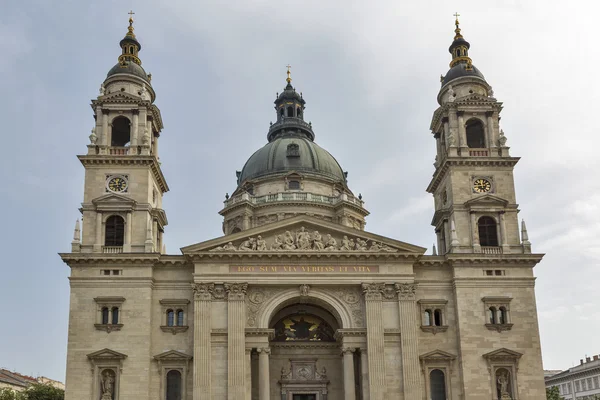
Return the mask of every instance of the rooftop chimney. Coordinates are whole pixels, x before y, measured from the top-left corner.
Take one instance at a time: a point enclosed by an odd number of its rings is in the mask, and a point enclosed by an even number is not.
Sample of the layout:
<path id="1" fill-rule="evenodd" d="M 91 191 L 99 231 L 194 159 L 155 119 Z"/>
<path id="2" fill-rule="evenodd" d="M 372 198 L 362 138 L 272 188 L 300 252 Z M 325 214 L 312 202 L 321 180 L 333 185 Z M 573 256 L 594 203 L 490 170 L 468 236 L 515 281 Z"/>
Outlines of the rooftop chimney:
<path id="1" fill-rule="evenodd" d="M 590 357 L 586 357 L 586 363 L 591 361 L 591 358 Z"/>
<path id="2" fill-rule="evenodd" d="M 594 362 L 595 361 L 599 359 L 599 356 L 598 355 L 594 355 L 593 358 Z"/>
<path id="3" fill-rule="evenodd" d="M 580 365 L 583 365 L 584 362 L 583 359 L 580 359 Z"/>

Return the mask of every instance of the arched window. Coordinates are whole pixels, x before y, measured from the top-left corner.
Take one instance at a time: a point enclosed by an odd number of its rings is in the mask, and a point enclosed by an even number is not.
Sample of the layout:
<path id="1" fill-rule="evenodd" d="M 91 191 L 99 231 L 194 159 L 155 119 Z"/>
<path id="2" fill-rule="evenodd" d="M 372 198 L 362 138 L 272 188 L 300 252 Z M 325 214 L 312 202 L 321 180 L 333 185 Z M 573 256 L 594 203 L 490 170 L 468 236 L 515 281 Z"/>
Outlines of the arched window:
<path id="1" fill-rule="evenodd" d="M 181 375 L 180 371 L 172 370 L 167 373 L 166 380 L 166 400 L 182 400 L 182 384 Z"/>
<path id="2" fill-rule="evenodd" d="M 170 310 L 167 310 L 167 326 L 174 326 L 174 312 L 172 309 L 168 309 Z"/>
<path id="3" fill-rule="evenodd" d="M 300 118 L 302 117 L 302 110 L 301 108 L 297 108 L 297 117 Z"/>
<path id="4" fill-rule="evenodd" d="M 184 326 L 184 314 L 183 310 L 178 310 L 177 313 L 177 326 Z"/>
<path id="5" fill-rule="evenodd" d="M 496 221 L 492 217 L 484 216 L 478 219 L 478 225 L 479 241 L 481 246 L 499 246 L 498 240 L 497 227 Z"/>
<path id="6" fill-rule="evenodd" d="M 109 311 L 108 307 L 103 307 L 102 310 L 102 324 L 106 325 L 107 324 L 109 323 Z"/>
<path id="7" fill-rule="evenodd" d="M 117 307 L 113 307 L 112 310 L 112 324 L 116 325 L 119 324 L 119 308 Z"/>
<path id="8" fill-rule="evenodd" d="M 106 221 L 105 228 L 105 246 L 123 246 L 124 242 L 124 221 L 122 217 L 115 215 L 109 217 Z"/>
<path id="9" fill-rule="evenodd" d="M 438 326 L 442 326 L 442 313 L 440 309 L 436 309 L 434 312 L 434 324 L 432 325 Z"/>
<path id="10" fill-rule="evenodd" d="M 291 190 L 299 190 L 300 188 L 300 182 L 295 180 L 293 180 L 288 182 L 288 188 Z"/>
<path id="11" fill-rule="evenodd" d="M 130 129 L 131 125 L 129 119 L 123 116 L 119 116 L 113 120 L 112 125 L 111 146 L 123 147 L 129 144 L 130 140 Z"/>
<path id="12" fill-rule="evenodd" d="M 292 106 L 288 106 L 290 107 L 287 107 L 287 117 L 293 117 L 294 115 L 293 116 L 294 108 Z"/>
<path id="13" fill-rule="evenodd" d="M 501 324 L 506 324 L 507 322 L 507 317 L 506 308 L 504 307 L 500 307 L 498 311 L 498 323 Z"/>
<path id="14" fill-rule="evenodd" d="M 446 400 L 446 389 L 445 376 L 444 372 L 438 369 L 435 369 L 430 372 L 430 388 L 431 400 Z"/>
<path id="15" fill-rule="evenodd" d="M 496 308 L 494 307 L 490 307 L 488 311 L 488 319 L 490 324 L 496 324 L 497 319 Z"/>
<path id="16" fill-rule="evenodd" d="M 470 148 L 485 148 L 485 137 L 483 124 L 480 120 L 476 119 L 472 119 L 466 122 L 466 132 L 467 146 Z"/>
<path id="17" fill-rule="evenodd" d="M 280 112 L 281 117 L 284 117 L 284 112 L 285 114 L 283 107 L 282 109 L 281 107 Z"/>
<path id="18" fill-rule="evenodd" d="M 423 326 L 430 326 L 432 325 L 431 320 L 432 322 L 432 318 L 431 311 L 429 310 L 425 310 L 423 314 Z"/>

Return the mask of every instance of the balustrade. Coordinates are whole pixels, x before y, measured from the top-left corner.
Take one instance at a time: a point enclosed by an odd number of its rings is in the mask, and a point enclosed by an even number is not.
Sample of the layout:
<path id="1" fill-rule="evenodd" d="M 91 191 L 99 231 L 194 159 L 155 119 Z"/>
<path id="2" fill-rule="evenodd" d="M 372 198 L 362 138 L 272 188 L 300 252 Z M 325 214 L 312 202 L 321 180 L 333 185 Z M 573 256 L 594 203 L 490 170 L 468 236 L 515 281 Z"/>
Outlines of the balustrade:
<path id="1" fill-rule="evenodd" d="M 489 153 L 488 149 L 473 148 L 471 149 L 470 147 L 469 152 L 469 156 L 473 157 L 477 157 L 488 156 L 489 154 Z"/>
<path id="2" fill-rule="evenodd" d="M 333 205 L 343 201 L 351 203 L 363 208 L 364 203 L 362 200 L 350 195 L 343 195 L 336 197 L 304 192 L 282 192 L 284 193 L 270 194 L 263 196 L 253 196 L 246 193 L 231 197 L 225 201 L 225 207 L 229 207 L 242 201 L 247 201 L 253 204 L 262 204 L 286 201 L 297 201 L 321 203 Z"/>
<path id="3" fill-rule="evenodd" d="M 123 253 L 123 247 L 121 246 L 103 246 L 102 248 L 102 252 L 108 254 L 118 254 Z"/>
<path id="4" fill-rule="evenodd" d="M 494 255 L 499 254 L 503 254 L 502 247 L 490 246 L 482 246 L 481 249 L 483 254 L 490 254 Z"/>

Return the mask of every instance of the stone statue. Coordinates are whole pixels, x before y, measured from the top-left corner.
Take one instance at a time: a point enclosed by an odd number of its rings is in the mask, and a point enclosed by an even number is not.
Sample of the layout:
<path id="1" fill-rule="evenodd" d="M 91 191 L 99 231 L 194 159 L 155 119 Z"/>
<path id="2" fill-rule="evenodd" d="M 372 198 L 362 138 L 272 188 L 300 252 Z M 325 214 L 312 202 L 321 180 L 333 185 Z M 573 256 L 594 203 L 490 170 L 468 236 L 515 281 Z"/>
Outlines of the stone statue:
<path id="1" fill-rule="evenodd" d="M 447 140 L 448 144 L 450 147 L 454 147 L 456 144 L 456 137 L 455 139 L 454 135 L 450 134 L 449 136 L 448 134 Z"/>
<path id="2" fill-rule="evenodd" d="M 108 370 L 103 373 L 101 381 L 101 385 L 102 395 L 101 400 L 113 400 L 114 379 L 110 371 L 109 372 Z"/>
<path id="3" fill-rule="evenodd" d="M 106 91 L 106 89 L 103 83 L 100 86 L 99 90 L 99 94 L 101 95 L 105 95 Z"/>
<path id="4" fill-rule="evenodd" d="M 380 249 L 380 248 L 379 244 L 375 241 L 371 241 L 371 245 L 369 249 L 369 251 L 379 251 Z"/>
<path id="5" fill-rule="evenodd" d="M 282 250 L 283 244 L 283 240 L 282 235 L 278 235 L 276 236 L 275 237 L 274 242 L 271 246 L 271 250 Z"/>
<path id="6" fill-rule="evenodd" d="M 356 250 L 359 251 L 366 251 L 367 249 L 367 243 L 366 241 L 361 239 L 362 238 L 357 238 L 356 241 Z"/>
<path id="7" fill-rule="evenodd" d="M 310 290 L 310 286 L 306 284 L 303 284 L 299 287 L 301 296 L 308 296 L 309 290 Z"/>
<path id="8" fill-rule="evenodd" d="M 324 249 L 324 245 L 322 241 L 322 237 L 318 231 L 314 231 L 313 236 L 313 249 L 315 250 L 319 250 L 319 251 Z"/>
<path id="9" fill-rule="evenodd" d="M 237 250 L 235 246 L 234 246 L 232 242 L 228 242 L 227 244 L 223 246 L 223 250 L 228 251 L 235 251 Z"/>
<path id="10" fill-rule="evenodd" d="M 326 235 L 325 246 L 325 250 L 337 250 L 337 242 L 335 238 L 334 238 L 329 234 Z"/>
<path id="11" fill-rule="evenodd" d="M 289 231 L 286 231 L 284 235 L 284 241 L 283 248 L 286 250 L 292 250 L 296 249 L 296 244 L 295 246 L 293 237 Z"/>
<path id="12" fill-rule="evenodd" d="M 498 141 L 501 147 L 505 147 L 507 139 L 505 135 L 504 134 L 503 130 L 501 128 Z"/>
<path id="13" fill-rule="evenodd" d="M 92 128 L 90 136 L 89 134 L 90 143 L 93 145 L 95 145 L 97 141 L 98 138 L 95 132 L 96 130 L 95 126 L 94 128 Z"/>
<path id="14" fill-rule="evenodd" d="M 144 146 L 148 146 L 150 143 L 150 136 L 149 129 L 150 128 L 146 127 L 144 136 L 142 138 L 142 143 Z"/>
<path id="15" fill-rule="evenodd" d="M 488 96 L 492 98 L 494 98 L 494 92 L 491 86 L 490 85 L 488 92 Z"/>
<path id="16" fill-rule="evenodd" d="M 454 102 L 455 98 L 455 93 L 452 87 L 452 85 L 449 85 L 448 92 L 448 102 Z"/>
<path id="17" fill-rule="evenodd" d="M 252 238 L 248 238 L 248 239 L 244 241 L 240 244 L 239 249 L 241 251 L 249 251 L 253 250 L 253 243 L 254 239 Z"/>
<path id="18" fill-rule="evenodd" d="M 142 84 L 142 89 L 141 87 L 140 95 L 143 101 L 144 100 L 148 100 L 147 97 L 147 90 L 145 84 Z"/>
<path id="19" fill-rule="evenodd" d="M 351 238 L 349 241 L 349 248 L 350 250 L 354 250 L 356 245 L 355 244 L 354 239 Z"/>
<path id="20" fill-rule="evenodd" d="M 510 393 L 508 391 L 508 386 L 509 382 L 508 377 L 506 372 L 503 372 L 498 376 L 497 381 L 500 399 L 511 399 Z"/>
<path id="21" fill-rule="evenodd" d="M 266 241 L 259 235 L 257 238 L 256 243 L 256 250 L 259 251 L 266 251 L 267 249 Z"/>
<path id="22" fill-rule="evenodd" d="M 297 232 L 296 238 L 297 236 L 296 242 L 299 250 L 306 250 L 310 249 L 310 236 L 308 232 L 306 231 L 304 227 L 301 227 L 299 232 Z"/>
<path id="23" fill-rule="evenodd" d="M 350 245 L 350 241 L 347 236 L 343 236 L 343 238 L 341 242 L 342 244 L 340 248 L 341 251 L 350 251 L 351 249 Z"/>

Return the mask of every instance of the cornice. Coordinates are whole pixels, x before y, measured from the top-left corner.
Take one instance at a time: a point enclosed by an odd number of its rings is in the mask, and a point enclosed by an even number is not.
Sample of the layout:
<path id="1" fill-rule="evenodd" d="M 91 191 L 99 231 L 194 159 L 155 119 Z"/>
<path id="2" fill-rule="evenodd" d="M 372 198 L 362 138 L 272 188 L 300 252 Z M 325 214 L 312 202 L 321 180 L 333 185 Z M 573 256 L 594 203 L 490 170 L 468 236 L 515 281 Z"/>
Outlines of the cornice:
<path id="1" fill-rule="evenodd" d="M 437 168 L 430 183 L 427 188 L 426 191 L 430 193 L 434 193 L 440 183 L 448 170 L 452 167 L 458 167 L 462 166 L 475 167 L 481 166 L 490 167 L 514 167 L 520 159 L 519 157 L 449 157 L 444 159 L 442 165 Z"/>
<path id="2" fill-rule="evenodd" d="M 485 266 L 490 264 L 494 264 L 494 266 L 507 266 L 514 265 L 527 266 L 532 268 L 543 259 L 544 254 L 509 254 L 487 255 L 480 253 L 471 253 L 467 254 L 461 253 L 450 253 L 446 255 L 446 257 L 453 267 Z"/>
<path id="3" fill-rule="evenodd" d="M 167 184 L 159 163 L 155 156 L 127 155 L 79 155 L 78 158 L 84 167 L 104 165 L 116 165 L 121 166 L 125 165 L 129 166 L 134 165 L 150 167 L 157 182 L 163 193 L 168 192 L 169 188 Z"/>
<path id="4" fill-rule="evenodd" d="M 209 260 L 217 260 L 220 262 L 247 260 L 252 259 L 279 259 L 318 260 L 322 259 L 330 261 L 344 261 L 349 259 L 353 259 L 362 261 L 367 260 L 388 260 L 417 261 L 422 254 L 418 254 L 405 252 L 390 253 L 384 252 L 360 252 L 356 251 L 348 252 L 328 252 L 324 251 L 316 252 L 289 251 L 243 252 L 206 252 L 189 253 L 185 255 L 189 260 L 195 262 Z"/>
<path id="5" fill-rule="evenodd" d="M 147 266 L 153 266 L 160 258 L 160 253 L 125 253 L 115 254 L 93 253 L 59 253 L 59 255 L 64 262 L 71 267 L 80 265 L 99 264 L 112 264 Z"/>
<path id="6" fill-rule="evenodd" d="M 240 208 L 248 208 L 254 210 L 258 210 L 271 207 L 271 208 L 280 207 L 300 207 L 305 208 L 308 206 L 320 209 L 324 209 L 337 211 L 344 208 L 349 208 L 364 217 L 368 216 L 370 213 L 365 209 L 347 201 L 342 201 L 333 205 L 332 204 L 315 202 L 314 201 L 294 200 L 287 201 L 285 200 L 275 202 L 255 204 L 247 200 L 242 200 L 220 210 L 218 214 L 224 216 Z"/>

